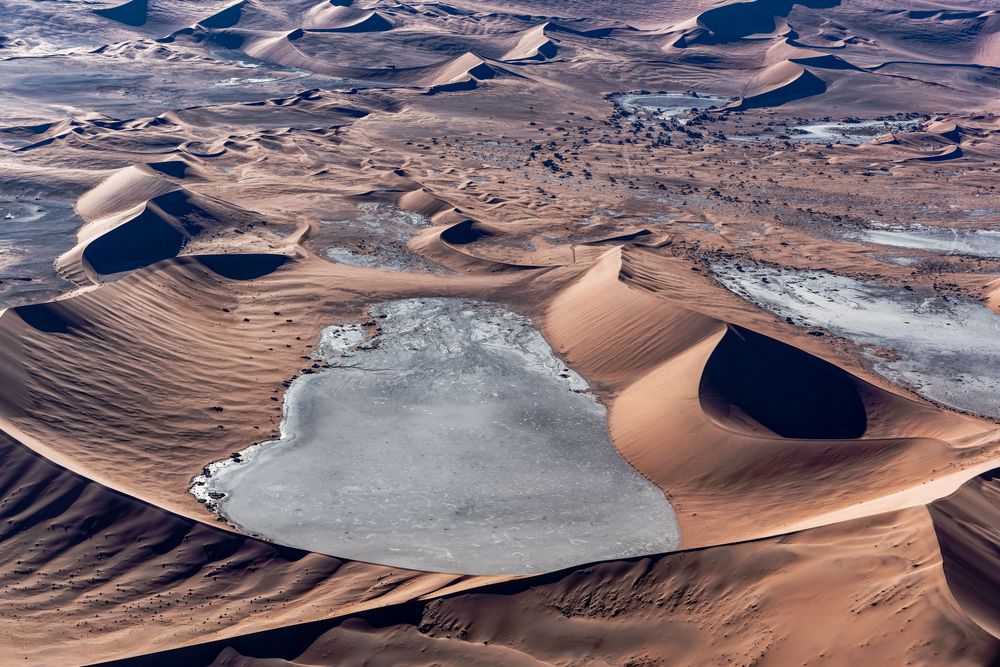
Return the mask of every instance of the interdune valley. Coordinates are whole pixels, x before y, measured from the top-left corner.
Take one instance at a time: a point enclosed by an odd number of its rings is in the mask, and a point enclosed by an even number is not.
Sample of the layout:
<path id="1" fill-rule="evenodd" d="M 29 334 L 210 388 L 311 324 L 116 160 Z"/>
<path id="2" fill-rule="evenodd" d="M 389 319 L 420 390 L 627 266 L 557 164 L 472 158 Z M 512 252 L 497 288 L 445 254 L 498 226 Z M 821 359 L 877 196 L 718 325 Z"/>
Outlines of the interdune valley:
<path id="1" fill-rule="evenodd" d="M 0 0 L 0 666 L 355 666 L 1000 665 L 1000 5 L 984 0 L 448 0 Z"/>

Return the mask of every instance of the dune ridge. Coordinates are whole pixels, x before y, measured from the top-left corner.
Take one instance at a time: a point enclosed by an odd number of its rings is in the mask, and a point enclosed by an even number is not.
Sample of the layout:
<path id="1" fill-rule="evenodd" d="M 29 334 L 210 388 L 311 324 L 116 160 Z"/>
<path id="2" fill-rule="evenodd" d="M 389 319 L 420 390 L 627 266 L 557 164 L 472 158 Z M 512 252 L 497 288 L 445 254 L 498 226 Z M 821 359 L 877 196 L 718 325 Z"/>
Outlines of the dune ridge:
<path id="1" fill-rule="evenodd" d="M 154 0 L 83 5 L 10 0 L 0 47 L 0 83 L 8 111 L 0 129 L 0 447 L 0 664 L 276 665 L 281 664 L 800 664 L 994 664 L 1000 655 L 996 595 L 998 421 L 955 412 L 893 382 L 883 368 L 914 353 L 902 344 L 920 323 L 881 313 L 891 348 L 846 339 L 792 309 L 781 318 L 725 287 L 718 271 L 822 272 L 941 310 L 941 326 L 961 334 L 963 307 L 1000 308 L 996 159 L 1000 138 L 996 59 L 997 12 L 972 0 L 886 8 L 870 2 L 528 0 L 370 3 Z M 279 437 L 287 388 L 299 377 L 329 371 L 314 346 L 331 323 L 377 340 L 380 302 L 413 299 L 475 299 L 530 318 L 568 370 L 579 372 L 608 411 L 608 429 L 618 453 L 677 509 L 682 540 L 679 551 L 584 565 L 524 578 L 410 571 L 293 549 L 239 532 L 188 493 L 205 466 Z M 918 239 L 908 246 L 874 242 L 894 234 Z M 976 368 L 986 387 L 1000 379 Z"/>

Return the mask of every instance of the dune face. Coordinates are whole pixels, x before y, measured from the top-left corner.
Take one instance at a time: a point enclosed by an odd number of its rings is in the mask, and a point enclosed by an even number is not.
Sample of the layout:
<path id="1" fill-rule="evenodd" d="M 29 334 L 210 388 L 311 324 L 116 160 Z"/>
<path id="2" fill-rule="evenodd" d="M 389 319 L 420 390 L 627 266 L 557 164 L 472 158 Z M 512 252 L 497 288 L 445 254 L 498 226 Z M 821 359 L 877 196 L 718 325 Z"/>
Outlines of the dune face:
<path id="1" fill-rule="evenodd" d="M 866 431 L 867 419 L 862 399 L 852 377 L 829 363 L 794 348 L 742 328 L 731 328 L 716 347 L 703 372 L 699 392 L 703 408 L 720 420 L 729 421 L 733 413 L 743 414 L 767 430 L 786 438 L 860 438 Z"/>
<path id="2" fill-rule="evenodd" d="M 0 51 L 0 665 L 650 665 L 994 665 L 1000 658 L 998 551 L 1000 235 L 1000 12 L 978 0 L 901 4 L 823 0 L 540 0 L 359 3 L 346 0 L 141 0 L 98 2 L 5 1 Z"/>
<path id="3" fill-rule="evenodd" d="M 993 470 L 969 481 L 953 495 L 935 502 L 929 508 L 940 543 L 945 576 L 955 596 L 981 626 L 995 636 L 999 634 L 997 600 L 991 593 L 997 588 L 996 548 L 997 532 L 997 472 Z"/>

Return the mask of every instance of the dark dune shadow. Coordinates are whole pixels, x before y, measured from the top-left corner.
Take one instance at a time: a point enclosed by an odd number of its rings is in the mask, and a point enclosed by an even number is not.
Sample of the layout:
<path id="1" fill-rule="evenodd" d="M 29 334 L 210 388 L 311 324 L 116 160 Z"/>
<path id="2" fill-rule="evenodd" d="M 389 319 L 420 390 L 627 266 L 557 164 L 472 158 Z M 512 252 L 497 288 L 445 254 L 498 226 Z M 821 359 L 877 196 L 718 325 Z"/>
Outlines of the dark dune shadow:
<path id="1" fill-rule="evenodd" d="M 795 5 L 811 8 L 828 8 L 838 6 L 841 0 L 753 0 L 749 2 L 733 2 L 706 10 L 697 17 L 698 26 L 710 32 L 711 37 L 702 37 L 701 41 L 711 44 L 737 40 L 755 34 L 769 33 L 777 28 L 776 17 L 788 17 Z"/>
<path id="2" fill-rule="evenodd" d="M 712 417 L 725 424 L 746 428 L 746 416 L 774 433 L 787 438 L 833 439 L 852 439 L 862 437 L 867 427 L 866 411 L 855 380 L 850 374 L 823 360 L 781 342 L 732 325 L 713 353 L 704 370 L 699 391 L 702 407 Z"/>
<path id="3" fill-rule="evenodd" d="M 197 22 L 205 28 L 214 29 L 228 28 L 236 26 L 240 21 L 245 4 L 245 2 L 237 2 L 208 17 Z"/>
<path id="4" fill-rule="evenodd" d="M 437 84 L 430 87 L 427 94 L 432 94 L 448 92 L 457 92 L 473 90 L 477 88 L 478 84 L 476 79 L 472 78 L 467 80 L 444 84 Z"/>
<path id="5" fill-rule="evenodd" d="M 33 328 L 44 333 L 68 333 L 71 329 L 79 327 L 82 323 L 66 306 L 58 303 L 43 303 L 12 308 L 24 322 Z"/>
<path id="6" fill-rule="evenodd" d="M 273 254 L 221 254 L 217 255 L 201 255 L 194 257 L 198 262 L 217 274 L 232 280 L 252 280 L 270 274 L 285 263 L 289 258 L 283 255 Z"/>
<path id="7" fill-rule="evenodd" d="M 177 255 L 183 246 L 185 237 L 178 229 L 148 208 L 137 216 L 94 240 L 84 250 L 83 257 L 97 273 L 105 275 L 134 270 Z"/>
<path id="8" fill-rule="evenodd" d="M 168 160 L 160 162 L 152 162 L 147 164 L 148 167 L 158 172 L 171 177 L 180 179 L 185 177 L 191 166 L 182 160 Z"/>
<path id="9" fill-rule="evenodd" d="M 800 75 L 794 79 L 773 89 L 743 99 L 733 108 L 744 109 L 780 106 L 793 101 L 822 94 L 827 90 L 826 82 L 805 68 Z"/>
<path id="10" fill-rule="evenodd" d="M 92 10 L 95 14 L 127 25 L 136 27 L 144 25 L 148 19 L 148 0 L 130 0 L 118 6 Z"/>
<path id="11" fill-rule="evenodd" d="M 971 480 L 950 496 L 934 502 L 928 506 L 941 551 L 943 570 L 951 592 L 966 611 L 983 628 L 995 635 L 1000 634 L 1000 598 L 995 594 L 1000 588 L 1000 534 L 997 529 L 1000 524 L 1000 469 L 994 469 Z"/>
<path id="12" fill-rule="evenodd" d="M 483 225 L 473 220 L 466 220 L 450 227 L 441 233 L 441 239 L 446 242 L 455 245 L 468 245 L 480 239 L 494 237 L 496 233 Z"/>

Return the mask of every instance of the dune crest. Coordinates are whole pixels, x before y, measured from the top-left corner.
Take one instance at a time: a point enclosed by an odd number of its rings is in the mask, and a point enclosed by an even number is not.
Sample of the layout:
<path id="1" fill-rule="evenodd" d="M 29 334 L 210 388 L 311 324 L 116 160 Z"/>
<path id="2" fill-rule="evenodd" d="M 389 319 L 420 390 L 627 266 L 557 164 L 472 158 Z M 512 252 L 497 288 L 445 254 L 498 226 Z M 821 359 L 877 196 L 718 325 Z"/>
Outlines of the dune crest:
<path id="1" fill-rule="evenodd" d="M 544 23 L 522 33 L 512 48 L 500 57 L 500 61 L 544 60 L 553 58 L 558 54 L 558 48 L 556 42 L 545 33 L 549 29 L 550 23 Z"/>
<path id="2" fill-rule="evenodd" d="M 542 665 L 992 665 L 1000 659 L 997 560 L 1000 363 L 990 346 L 1000 313 L 999 10 L 979 0 L 887 4 L 830 0 L 474 0 L 367 2 L 344 0 L 4 0 L 0 47 L 0 495 L 0 664 L 245 665 L 455 664 Z"/>
<path id="3" fill-rule="evenodd" d="M 377 11 L 357 9 L 335 3 L 328 0 L 324 0 L 305 13 L 303 28 L 309 30 L 315 30 L 341 32 L 382 32 L 393 28 L 393 22 Z"/>
<path id="4" fill-rule="evenodd" d="M 131 26 L 142 26 L 148 21 L 147 16 L 149 4 L 149 0 L 127 0 L 129 1 L 111 7 L 91 10 L 97 15 Z"/>
<path id="5" fill-rule="evenodd" d="M 808 97 L 819 95 L 825 92 L 827 88 L 823 80 L 807 68 L 790 60 L 786 60 L 767 67 L 748 82 L 741 99 L 728 107 L 734 109 L 744 109 L 779 106 Z"/>

